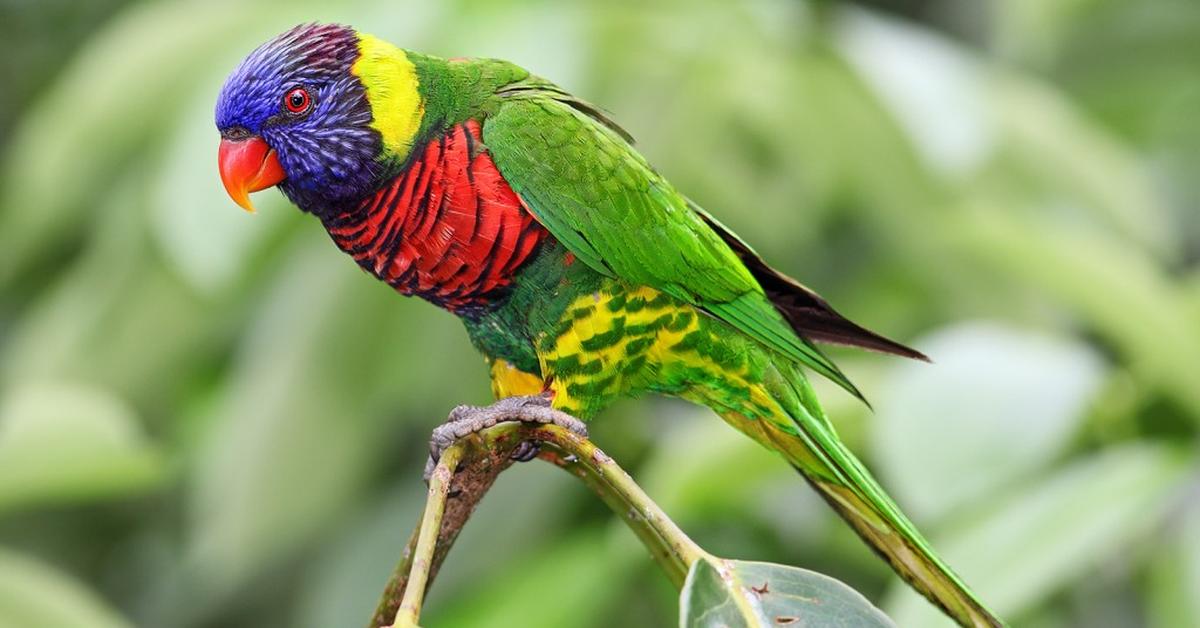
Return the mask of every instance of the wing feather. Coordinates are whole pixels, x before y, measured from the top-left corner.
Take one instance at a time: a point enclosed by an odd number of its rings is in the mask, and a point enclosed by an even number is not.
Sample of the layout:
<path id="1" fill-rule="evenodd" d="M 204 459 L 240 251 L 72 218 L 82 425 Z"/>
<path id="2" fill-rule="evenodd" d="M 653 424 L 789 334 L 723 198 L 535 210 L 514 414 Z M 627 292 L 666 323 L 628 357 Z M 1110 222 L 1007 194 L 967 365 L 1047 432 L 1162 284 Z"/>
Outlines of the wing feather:
<path id="1" fill-rule="evenodd" d="M 483 138 L 499 170 L 537 219 L 581 261 L 601 273 L 638 285 L 647 285 L 696 306 L 769 347 L 817 371 L 860 398 L 861 394 L 830 360 L 808 340 L 798 335 L 768 298 L 740 256 L 668 182 L 658 175 L 606 119 L 600 121 L 587 113 L 595 108 L 571 105 L 560 92 L 535 89 L 510 90 L 494 113 L 483 122 Z"/>

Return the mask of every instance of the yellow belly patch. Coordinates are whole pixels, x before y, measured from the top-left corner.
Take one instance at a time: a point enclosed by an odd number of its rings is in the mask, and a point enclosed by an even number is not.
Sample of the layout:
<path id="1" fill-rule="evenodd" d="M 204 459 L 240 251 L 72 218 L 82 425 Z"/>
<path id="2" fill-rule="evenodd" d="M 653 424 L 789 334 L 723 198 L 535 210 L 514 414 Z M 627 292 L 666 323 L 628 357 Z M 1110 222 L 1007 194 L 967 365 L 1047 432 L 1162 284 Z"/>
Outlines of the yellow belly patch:
<path id="1" fill-rule="evenodd" d="M 500 399 L 515 396 L 527 396 L 540 394 L 544 388 L 544 382 L 542 378 L 534 374 L 522 371 L 518 369 L 506 360 L 497 359 L 491 361 L 490 371 L 492 391 L 495 398 Z"/>
<path id="2" fill-rule="evenodd" d="M 630 288 L 613 281 L 606 289 L 577 298 L 566 308 L 557 329 L 544 334 L 536 343 L 542 372 L 547 375 L 557 409 L 588 417 L 616 397 L 648 390 L 681 396 L 716 408 L 755 413 L 753 408 L 774 405 L 766 391 L 758 383 L 762 373 L 761 352 L 751 351 L 751 343 L 735 334 L 717 335 L 725 329 L 692 306 L 648 287 Z"/>

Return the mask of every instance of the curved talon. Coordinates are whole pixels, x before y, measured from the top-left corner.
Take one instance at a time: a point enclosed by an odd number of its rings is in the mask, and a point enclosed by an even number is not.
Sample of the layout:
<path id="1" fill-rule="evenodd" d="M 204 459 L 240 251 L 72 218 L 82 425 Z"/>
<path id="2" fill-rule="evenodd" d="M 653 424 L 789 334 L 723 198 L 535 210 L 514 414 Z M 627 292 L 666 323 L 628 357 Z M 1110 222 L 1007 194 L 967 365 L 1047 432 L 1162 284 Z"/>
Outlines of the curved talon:
<path id="1" fill-rule="evenodd" d="M 465 405 L 458 405 L 451 410 L 447 417 L 445 423 L 452 423 L 460 421 L 469 416 L 473 413 L 479 411 L 480 407 Z"/>
<path id="2" fill-rule="evenodd" d="M 470 434 L 479 432 L 502 422 L 519 422 L 546 425 L 557 425 L 585 438 L 589 435 L 585 424 L 577 418 L 552 408 L 550 399 L 543 395 L 504 398 L 487 407 L 462 405 L 455 407 L 449 414 L 446 422 L 436 427 L 431 434 L 430 445 L 430 456 L 427 462 L 424 476 L 427 482 L 437 462 L 444 451 L 456 441 Z M 513 452 L 512 459 L 519 461 L 526 461 L 535 458 L 540 448 L 536 443 L 526 442 L 519 445 Z"/>
<path id="3" fill-rule="evenodd" d="M 541 449 L 540 444 L 534 441 L 527 440 L 519 443 L 510 455 L 510 459 L 517 462 L 527 462 L 537 457 Z"/>

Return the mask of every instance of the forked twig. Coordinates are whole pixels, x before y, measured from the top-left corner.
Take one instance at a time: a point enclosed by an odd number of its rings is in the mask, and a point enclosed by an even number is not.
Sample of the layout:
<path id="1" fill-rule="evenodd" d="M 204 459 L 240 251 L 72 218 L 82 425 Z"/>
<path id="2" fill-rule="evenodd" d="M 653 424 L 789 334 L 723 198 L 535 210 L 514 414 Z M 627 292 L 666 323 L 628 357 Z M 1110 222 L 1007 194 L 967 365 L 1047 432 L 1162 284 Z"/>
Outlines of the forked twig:
<path id="1" fill-rule="evenodd" d="M 370 624 L 372 628 L 411 628 L 417 626 L 424 595 L 462 527 L 500 473 L 513 463 L 509 456 L 522 441 L 532 441 L 542 445 L 539 457 L 577 476 L 628 524 L 674 584 L 681 586 L 693 562 L 708 555 L 679 529 L 619 465 L 587 439 L 559 426 L 503 423 L 461 439 L 445 450 L 431 477 L 425 512 L 386 588 Z"/>

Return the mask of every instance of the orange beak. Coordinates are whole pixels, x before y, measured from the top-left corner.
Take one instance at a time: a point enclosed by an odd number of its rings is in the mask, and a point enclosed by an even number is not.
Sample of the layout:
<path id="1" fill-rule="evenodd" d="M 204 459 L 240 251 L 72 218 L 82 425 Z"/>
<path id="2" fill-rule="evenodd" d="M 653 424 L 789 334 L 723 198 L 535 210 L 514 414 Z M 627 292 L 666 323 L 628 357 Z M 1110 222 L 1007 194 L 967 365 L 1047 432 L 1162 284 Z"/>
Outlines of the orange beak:
<path id="1" fill-rule="evenodd" d="M 284 180 L 286 176 L 274 150 L 269 147 L 264 140 L 258 137 L 237 140 L 221 139 L 218 157 L 220 175 L 226 191 L 235 202 L 249 212 L 253 212 L 254 208 L 249 199 L 249 194 L 277 185 Z"/>

